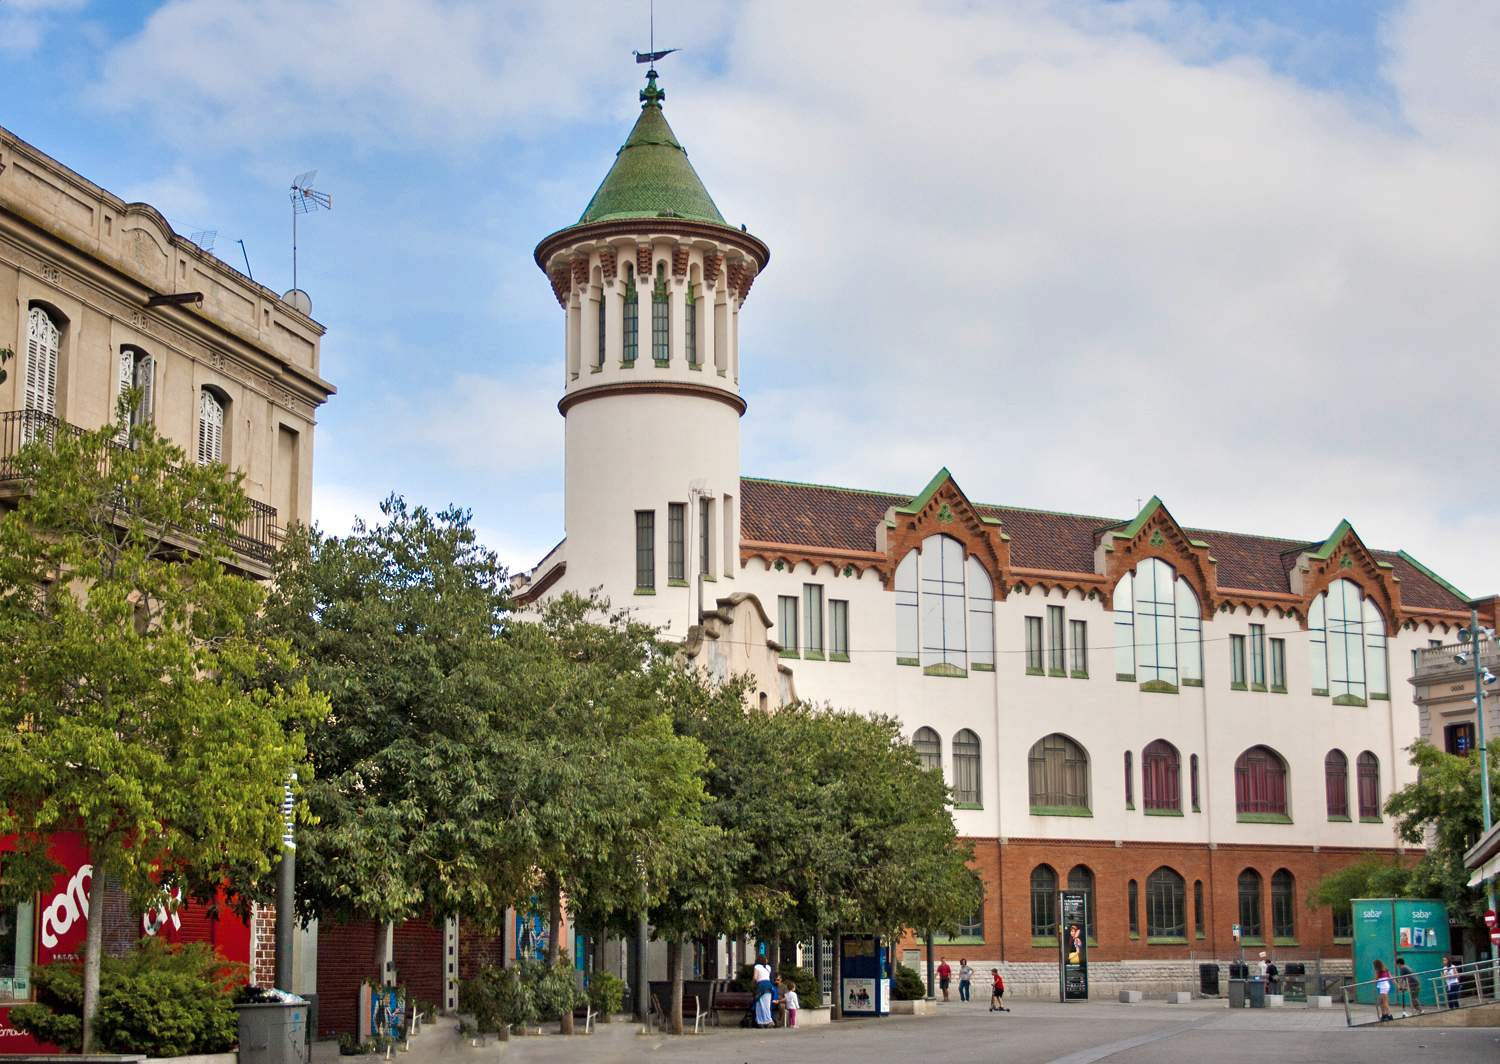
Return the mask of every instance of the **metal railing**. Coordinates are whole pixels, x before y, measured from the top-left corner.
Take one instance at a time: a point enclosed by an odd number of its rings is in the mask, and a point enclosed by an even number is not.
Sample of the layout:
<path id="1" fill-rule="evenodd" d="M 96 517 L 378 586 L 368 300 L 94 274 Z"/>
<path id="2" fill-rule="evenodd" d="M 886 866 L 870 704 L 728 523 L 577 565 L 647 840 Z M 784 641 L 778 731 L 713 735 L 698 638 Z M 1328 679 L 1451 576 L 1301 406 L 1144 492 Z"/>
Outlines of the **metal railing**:
<path id="1" fill-rule="evenodd" d="M 1461 652 L 1468 655 L 1471 651 L 1471 645 L 1466 642 L 1418 649 L 1416 657 L 1416 677 L 1420 678 L 1424 673 L 1435 672 L 1443 672 L 1459 669 L 1472 671 L 1472 664 L 1460 665 L 1455 660 L 1455 655 Z M 1481 654 L 1483 664 L 1494 664 L 1500 661 L 1500 648 L 1492 642 L 1486 642 L 1483 646 Z"/>
<path id="2" fill-rule="evenodd" d="M 1487 959 L 1457 966 L 1458 992 L 1450 993 L 1447 973 L 1443 967 L 1413 973 L 1420 985 L 1425 984 L 1431 989 L 1432 1005 L 1422 1003 L 1420 992 L 1414 997 L 1405 977 L 1393 972 L 1386 976 L 1391 986 L 1387 1003 L 1394 1017 L 1398 1010 L 1400 1019 L 1429 1009 L 1440 1010 L 1471 1007 L 1496 1002 L 1497 998 L 1497 979 L 1495 961 Z M 1367 1025 L 1380 1022 L 1377 986 L 1381 979 L 1373 979 L 1346 985 L 1343 989 L 1343 1001 L 1347 1026 Z M 1373 1011 L 1368 1019 L 1356 1020 L 1354 1008 L 1362 1004 Z M 1361 1003 L 1358 999 L 1362 988 L 1368 988 L 1373 1001 Z"/>
<path id="3" fill-rule="evenodd" d="M 23 446 L 38 442 L 51 447 L 60 436 L 81 437 L 85 430 L 44 412 L 35 410 L 14 410 L 0 413 L 0 484 L 20 482 L 21 474 L 17 458 Z M 253 499 L 247 499 L 248 511 L 227 534 L 228 546 L 242 556 L 267 563 L 272 560 L 281 541 L 281 531 L 276 508 Z M 105 455 L 103 472 L 107 472 L 111 455 L 129 450 L 126 444 L 114 443 Z"/>

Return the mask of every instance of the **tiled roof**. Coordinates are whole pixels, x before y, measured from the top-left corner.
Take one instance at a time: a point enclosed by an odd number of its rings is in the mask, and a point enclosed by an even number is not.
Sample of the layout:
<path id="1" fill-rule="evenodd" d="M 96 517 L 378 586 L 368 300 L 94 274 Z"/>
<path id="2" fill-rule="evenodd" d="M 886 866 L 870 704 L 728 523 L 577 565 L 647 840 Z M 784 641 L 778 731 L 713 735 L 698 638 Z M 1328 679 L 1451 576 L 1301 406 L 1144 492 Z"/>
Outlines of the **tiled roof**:
<path id="1" fill-rule="evenodd" d="M 906 505 L 912 496 L 854 489 L 742 477 L 741 535 L 748 540 L 831 550 L 875 551 L 877 527 L 890 507 Z M 1094 552 L 1099 530 L 1124 523 L 1122 519 L 980 504 L 979 512 L 999 518 L 1010 541 L 1012 563 L 1016 566 L 1086 574 L 1094 572 Z M 1288 592 L 1290 568 L 1299 552 L 1316 549 L 1324 540 L 1296 540 L 1211 530 L 1184 529 L 1190 536 L 1208 543 L 1221 587 L 1264 592 Z M 1464 609 L 1466 600 L 1398 552 L 1372 551 L 1378 560 L 1391 563 L 1401 582 L 1401 600 L 1407 606 L 1419 608 Z"/>

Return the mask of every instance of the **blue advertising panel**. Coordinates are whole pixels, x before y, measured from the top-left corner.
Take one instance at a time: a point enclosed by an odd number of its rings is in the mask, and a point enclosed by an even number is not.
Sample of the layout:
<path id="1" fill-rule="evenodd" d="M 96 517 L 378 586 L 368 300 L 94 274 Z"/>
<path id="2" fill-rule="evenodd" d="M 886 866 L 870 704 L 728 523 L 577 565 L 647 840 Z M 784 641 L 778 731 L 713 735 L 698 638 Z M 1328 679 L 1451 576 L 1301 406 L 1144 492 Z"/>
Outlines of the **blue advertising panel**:
<path id="1" fill-rule="evenodd" d="M 1374 978 L 1374 961 L 1379 959 L 1392 974 L 1396 971 L 1396 957 L 1400 956 L 1420 979 L 1420 1000 L 1425 1004 L 1435 1004 L 1430 974 L 1440 969 L 1450 950 L 1449 924 L 1444 902 L 1425 899 L 1353 899 L 1351 904 L 1354 928 L 1353 957 L 1356 983 L 1367 984 Z M 1360 985 L 1357 999 L 1364 1004 L 1374 1004 L 1377 992 L 1373 985 Z M 1402 987 L 1393 985 L 1392 1004 L 1400 1004 Z"/>
<path id="2" fill-rule="evenodd" d="M 875 935 L 843 935 L 842 940 L 842 957 L 840 972 L 842 1012 L 847 1016 L 876 1016 L 889 1014 L 890 1008 L 890 973 L 888 949 L 882 937 Z"/>

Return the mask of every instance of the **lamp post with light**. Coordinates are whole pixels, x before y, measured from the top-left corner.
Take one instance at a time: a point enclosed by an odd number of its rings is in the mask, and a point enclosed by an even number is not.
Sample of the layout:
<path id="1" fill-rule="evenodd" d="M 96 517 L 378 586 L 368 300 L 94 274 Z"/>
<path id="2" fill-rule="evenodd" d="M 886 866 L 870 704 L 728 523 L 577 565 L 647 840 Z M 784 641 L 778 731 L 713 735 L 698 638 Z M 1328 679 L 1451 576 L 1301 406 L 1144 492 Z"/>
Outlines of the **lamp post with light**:
<path id="1" fill-rule="evenodd" d="M 1469 649 L 1455 653 L 1455 662 L 1460 665 L 1467 664 L 1472 657 L 1474 676 L 1476 717 L 1477 723 L 1476 737 L 1480 761 L 1482 825 L 1481 837 L 1489 831 L 1492 825 L 1492 812 L 1488 757 L 1485 733 L 1485 688 L 1497 682 L 1497 676 L 1481 662 L 1481 639 L 1495 639 L 1495 630 L 1480 626 L 1477 609 L 1471 608 L 1470 626 L 1459 631 L 1460 639 L 1469 643 Z M 1488 910 L 1496 909 L 1496 895 L 1492 878 L 1486 878 L 1484 886 L 1487 896 Z"/>

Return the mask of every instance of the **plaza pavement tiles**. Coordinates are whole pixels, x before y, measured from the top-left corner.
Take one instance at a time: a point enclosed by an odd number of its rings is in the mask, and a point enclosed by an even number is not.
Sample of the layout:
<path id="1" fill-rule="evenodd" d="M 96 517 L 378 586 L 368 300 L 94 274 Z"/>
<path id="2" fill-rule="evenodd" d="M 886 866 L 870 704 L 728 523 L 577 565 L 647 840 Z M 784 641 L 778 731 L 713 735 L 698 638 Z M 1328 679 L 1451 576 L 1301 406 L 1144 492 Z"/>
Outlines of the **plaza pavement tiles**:
<path id="1" fill-rule="evenodd" d="M 1103 1001 L 1069 1004 L 1019 999 L 1010 1013 L 989 1014 L 984 1001 L 945 1003 L 933 1016 L 866 1019 L 792 1030 L 755 1031 L 726 1026 L 680 1037 L 641 1033 L 640 1023 L 618 1022 L 596 1026 L 594 1035 L 565 1038 L 550 1033 L 472 1048 L 444 1021 L 421 1037 L 403 1057 L 410 1064 L 426 1061 L 504 1062 L 508 1064 L 629 1064 L 637 1061 L 718 1064 L 858 1064 L 865 1062 L 914 1061 L 923 1064 L 994 1061 L 1009 1064 L 1163 1064 L 1174 1061 L 1215 1064 L 1378 1064 L 1500 1062 L 1500 1029 L 1421 1029 L 1392 1024 L 1349 1029 L 1342 1011 L 1293 1008 L 1230 1011 L 1222 1000 L 1203 1000 L 1180 1006 L 1148 1001 L 1131 1006 Z"/>

